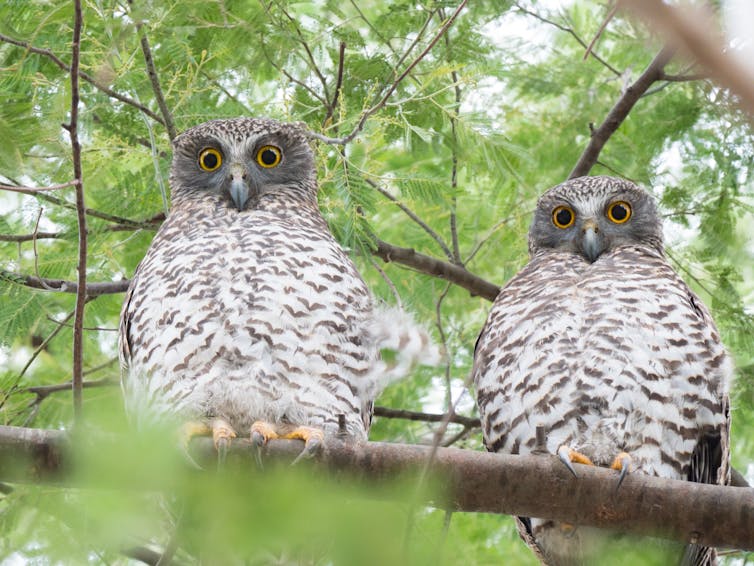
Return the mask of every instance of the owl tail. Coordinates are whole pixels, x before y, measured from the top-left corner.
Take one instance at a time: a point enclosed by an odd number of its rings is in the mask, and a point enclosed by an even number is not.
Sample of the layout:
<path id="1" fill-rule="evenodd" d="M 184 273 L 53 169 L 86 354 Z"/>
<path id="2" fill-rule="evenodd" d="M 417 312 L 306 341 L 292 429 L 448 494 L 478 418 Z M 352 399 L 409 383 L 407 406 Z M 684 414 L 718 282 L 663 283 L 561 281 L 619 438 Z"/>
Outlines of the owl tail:
<path id="1" fill-rule="evenodd" d="M 379 353 L 364 385 L 365 393 L 371 398 L 376 397 L 386 386 L 394 381 L 407 377 L 418 365 L 437 366 L 443 362 L 445 355 L 435 343 L 427 330 L 416 323 L 411 315 L 396 307 L 379 306 L 374 309 L 370 331 L 370 336 Z"/>

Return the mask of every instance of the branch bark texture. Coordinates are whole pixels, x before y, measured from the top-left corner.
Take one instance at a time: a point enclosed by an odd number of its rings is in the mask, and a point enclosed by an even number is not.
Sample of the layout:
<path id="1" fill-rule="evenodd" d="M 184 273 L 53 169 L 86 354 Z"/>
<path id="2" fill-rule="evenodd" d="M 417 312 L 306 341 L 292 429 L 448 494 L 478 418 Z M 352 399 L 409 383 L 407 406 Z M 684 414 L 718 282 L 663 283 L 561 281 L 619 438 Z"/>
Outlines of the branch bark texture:
<path id="1" fill-rule="evenodd" d="M 439 482 L 441 496 L 423 503 L 455 511 L 493 513 L 549 518 L 580 525 L 589 525 L 642 535 L 656 536 L 687 542 L 754 550 L 754 489 L 708 485 L 629 474 L 617 491 L 617 471 L 575 464 L 579 477 L 575 477 L 554 457 L 546 455 L 505 455 L 450 448 L 437 448 L 428 467 L 429 474 Z M 64 481 L 74 467 L 68 453 L 69 442 L 63 431 L 0 426 L 0 480 L 12 482 Z M 412 472 L 419 473 L 428 463 L 432 447 L 428 446 L 382 443 L 347 444 L 333 439 L 326 444 L 318 463 L 330 472 L 350 475 L 373 486 Z M 264 457 L 294 458 L 301 450 L 301 442 L 276 440 L 267 444 Z M 211 439 L 202 438 L 196 448 L 205 458 L 216 458 Z M 230 452 L 250 456 L 251 446 L 247 440 L 235 440 Z"/>

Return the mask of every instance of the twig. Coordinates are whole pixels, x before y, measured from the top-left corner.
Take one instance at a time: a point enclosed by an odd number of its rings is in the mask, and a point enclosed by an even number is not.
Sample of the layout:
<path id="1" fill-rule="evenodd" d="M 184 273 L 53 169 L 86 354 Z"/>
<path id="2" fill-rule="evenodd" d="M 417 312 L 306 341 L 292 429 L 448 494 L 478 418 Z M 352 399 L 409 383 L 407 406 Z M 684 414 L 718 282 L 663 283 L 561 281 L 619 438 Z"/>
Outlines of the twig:
<path id="1" fill-rule="evenodd" d="M 588 46 L 584 40 L 571 28 L 548 19 L 523 7 L 517 3 L 514 4 L 518 10 L 542 22 L 555 27 L 560 30 L 569 34 L 583 47 L 587 49 Z M 600 57 L 592 50 L 588 53 L 604 66 L 611 72 L 618 77 L 621 77 L 623 73 L 611 65 L 605 60 Z"/>
<path id="2" fill-rule="evenodd" d="M 117 332 L 120 330 L 117 328 L 95 327 L 83 327 L 83 330 L 88 331 L 96 331 L 113 332 Z M 47 315 L 47 319 L 55 324 L 61 325 L 73 328 L 73 325 L 58 321 L 58 320 L 51 316 Z M 49 290 L 54 290 L 53 288 Z"/>
<path id="3" fill-rule="evenodd" d="M 70 391 L 72 387 L 72 381 L 68 381 L 68 382 L 57 384 L 41 386 L 36 386 L 25 388 L 23 391 L 31 393 L 37 396 L 37 402 L 40 402 L 52 394 L 63 391 Z M 107 386 L 113 386 L 118 384 L 118 382 L 110 378 L 103 378 L 98 380 L 82 381 L 82 388 L 95 388 Z M 113 361 L 109 361 L 107 365 L 111 365 Z"/>
<path id="4" fill-rule="evenodd" d="M 602 124 L 592 132 L 589 144 L 580 157 L 577 163 L 569 175 L 569 179 L 587 175 L 598 159 L 602 149 L 612 135 L 624 121 L 638 100 L 662 74 L 665 66 L 673 56 L 673 49 L 665 45 L 654 58 L 642 74 L 633 84 L 628 87 L 609 112 Z"/>
<path id="5" fill-rule="evenodd" d="M 340 138 L 334 138 L 326 136 L 313 132 L 308 132 L 308 135 L 325 143 L 336 145 L 346 145 L 351 141 L 361 132 L 365 125 L 368 118 L 384 107 L 390 97 L 404 79 L 426 56 L 454 22 L 462 10 L 467 5 L 468 0 L 462 0 L 454 12 L 450 17 L 443 25 L 435 36 L 420 54 L 406 68 L 392 83 L 378 103 L 363 112 L 355 128 L 347 135 Z"/>
<path id="6" fill-rule="evenodd" d="M 77 281 L 72 281 L 57 279 L 42 278 L 0 270 L 0 279 L 32 288 L 57 292 L 78 294 L 79 284 Z M 102 295 L 111 294 L 122 293 L 126 291 L 131 281 L 127 279 L 111 282 L 90 282 L 85 285 L 86 292 L 86 296 L 91 298 Z"/>
<path id="7" fill-rule="evenodd" d="M 380 406 L 374 406 L 374 415 L 380 417 L 401 419 L 413 421 L 432 422 L 441 422 L 446 420 L 450 423 L 459 424 L 469 428 L 477 428 L 481 426 L 479 418 L 470 417 L 459 415 L 454 412 L 450 414 L 446 413 L 442 414 L 427 413 L 400 409 L 396 409 Z"/>
<path id="8" fill-rule="evenodd" d="M 34 259 L 34 267 L 35 275 L 41 280 L 39 271 L 38 266 L 38 252 L 36 243 L 37 239 L 36 236 L 41 218 L 44 208 L 40 207 L 32 234 L 33 253 Z"/>
<path id="9" fill-rule="evenodd" d="M 81 150 L 78 134 L 79 90 L 79 67 L 81 32 L 83 21 L 81 0 L 74 0 L 74 24 L 72 50 L 71 77 L 71 103 L 70 122 L 65 128 L 69 131 L 71 140 L 74 177 L 78 182 L 76 186 L 76 202 L 78 229 L 78 263 L 77 268 L 78 276 L 74 319 L 73 342 L 73 359 L 72 382 L 74 417 L 76 423 L 80 424 L 82 419 L 83 345 L 83 334 L 84 312 L 87 299 L 86 273 L 87 263 L 87 231 L 83 182 L 82 177 Z"/>
<path id="10" fill-rule="evenodd" d="M 22 193 L 23 194 L 31 194 L 58 190 L 78 185 L 79 181 L 80 180 L 76 179 L 75 180 L 60 184 L 43 187 L 23 187 L 11 185 L 0 184 L 0 190 Z"/>
<path id="11" fill-rule="evenodd" d="M 458 236 L 457 223 L 457 198 L 456 194 L 458 186 L 458 148 L 457 125 L 458 115 L 461 105 L 461 90 L 457 73 L 454 68 L 451 72 L 451 78 L 454 89 L 454 107 L 453 112 L 450 116 L 452 145 L 451 154 L 451 206 L 449 223 L 450 223 L 451 238 L 453 249 L 452 261 L 457 264 L 462 265 Z M 447 33 L 444 38 L 447 52 L 447 56 L 449 63 L 451 62 L 450 51 L 450 40 Z M 445 13 L 441 10 L 439 12 L 441 16 Z"/>
<path id="12" fill-rule="evenodd" d="M 400 201 L 386 189 L 385 189 L 373 180 L 364 178 L 364 181 L 397 206 L 412 220 L 423 229 L 426 233 L 436 241 L 447 257 L 449 261 L 453 261 L 453 255 L 443 239 L 430 227 L 422 220 L 406 205 Z"/>
<path id="13" fill-rule="evenodd" d="M 602 35 L 608 24 L 616 14 L 618 8 L 617 3 L 611 7 L 611 8 L 607 15 L 601 24 L 592 40 L 586 48 L 583 56 L 583 60 L 587 59 L 591 53 L 596 43 Z"/>
<path id="14" fill-rule="evenodd" d="M 498 286 L 475 275 L 463 267 L 419 253 L 412 249 L 395 246 L 378 239 L 375 243 L 376 247 L 372 253 L 387 262 L 395 262 L 415 269 L 430 276 L 439 277 L 466 289 L 473 295 L 482 297 L 490 301 L 495 299 L 500 290 Z"/>
<path id="15" fill-rule="evenodd" d="M 140 43 L 151 85 L 163 118 L 162 122 L 165 126 L 170 140 L 172 141 L 177 135 L 172 115 L 164 97 L 159 78 L 153 59 L 149 42 L 141 21 L 136 21 L 136 28 L 137 32 L 140 36 Z M 133 5 L 133 0 L 129 0 L 129 5 Z"/>
<path id="16" fill-rule="evenodd" d="M 336 79 L 336 83 L 332 101 L 327 106 L 327 112 L 323 122 L 323 129 L 328 125 L 329 120 L 331 120 L 337 107 L 342 87 L 346 43 L 342 40 L 339 47 L 339 54 L 338 67 Z"/>
<path id="17" fill-rule="evenodd" d="M 162 118 L 145 106 L 130 97 L 121 94 L 99 83 L 90 75 L 78 69 L 77 73 L 82 79 L 91 84 L 96 88 L 111 97 L 135 108 L 147 115 L 159 123 L 164 124 Z M 0 41 L 22 47 L 28 51 L 37 54 L 45 56 L 52 61 L 61 69 L 67 72 L 71 72 L 71 67 L 64 62 L 48 49 L 43 49 L 35 47 L 29 43 L 12 38 L 0 33 Z"/>
<path id="18" fill-rule="evenodd" d="M 368 256 L 368 260 L 371 266 L 376 270 L 388 287 L 395 301 L 397 307 L 402 310 L 402 301 L 398 292 L 395 285 L 389 277 L 372 256 Z"/>
<path id="19" fill-rule="evenodd" d="M 35 232 L 31 234 L 14 235 L 6 234 L 0 234 L 0 241 L 10 242 L 14 242 L 18 243 L 32 241 L 43 239 L 57 239 L 63 237 L 63 233 L 59 232 Z"/>

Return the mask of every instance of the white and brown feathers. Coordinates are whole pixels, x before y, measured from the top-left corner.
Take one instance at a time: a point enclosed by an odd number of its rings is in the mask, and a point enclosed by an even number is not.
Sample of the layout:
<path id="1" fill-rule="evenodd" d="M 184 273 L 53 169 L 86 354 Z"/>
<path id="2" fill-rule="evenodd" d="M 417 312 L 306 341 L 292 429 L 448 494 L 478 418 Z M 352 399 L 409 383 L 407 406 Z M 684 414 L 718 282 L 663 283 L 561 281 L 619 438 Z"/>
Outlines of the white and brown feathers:
<path id="1" fill-rule="evenodd" d="M 171 174 L 172 208 L 133 278 L 122 312 L 120 344 L 124 371 L 123 383 L 129 411 L 139 418 L 222 418 L 241 433 L 257 420 L 315 427 L 337 433 L 339 415 L 344 415 L 347 432 L 355 439 L 365 439 L 370 425 L 372 402 L 386 381 L 403 374 L 416 361 L 438 355 L 425 334 L 403 313 L 377 307 L 353 263 L 332 236 L 317 207 L 317 185 L 312 153 L 302 128 L 266 119 L 243 118 L 212 121 L 192 128 L 176 138 Z M 397 359 L 389 365 L 380 360 L 381 349 L 398 350 Z"/>
<path id="2" fill-rule="evenodd" d="M 621 450 L 632 456 L 631 472 L 707 483 L 728 482 L 728 420 L 727 397 L 732 367 L 708 310 L 670 266 L 663 252 L 661 226 L 652 197 L 630 182 L 607 177 L 585 177 L 563 183 L 544 194 L 539 201 L 529 235 L 530 262 L 500 291 L 477 343 L 473 373 L 486 447 L 491 451 L 519 454 L 531 453 L 535 446 L 535 428 L 542 424 L 547 432 L 547 450 L 553 454 L 563 444 L 588 456 L 596 465 L 609 466 Z M 551 564 L 578 564 L 589 560 L 588 546 L 596 530 L 580 528 L 574 532 L 545 519 L 519 519 L 521 533 L 544 561 Z M 703 565 L 711 558 L 709 549 L 689 547 L 684 561 Z M 616 203 L 628 204 L 628 211 L 612 208 Z M 608 557 L 591 557 L 602 564 Z"/>

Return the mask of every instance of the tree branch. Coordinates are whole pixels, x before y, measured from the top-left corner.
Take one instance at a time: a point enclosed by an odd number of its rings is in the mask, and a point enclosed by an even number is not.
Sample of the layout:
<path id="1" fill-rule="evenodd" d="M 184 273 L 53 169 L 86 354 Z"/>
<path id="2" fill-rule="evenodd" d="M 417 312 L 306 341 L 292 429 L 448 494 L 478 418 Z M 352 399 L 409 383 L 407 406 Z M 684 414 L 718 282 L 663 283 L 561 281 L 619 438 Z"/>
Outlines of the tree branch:
<path id="1" fill-rule="evenodd" d="M 60 184 L 43 187 L 23 187 L 11 185 L 0 184 L 0 190 L 2 190 L 24 194 L 33 194 L 43 192 L 53 191 L 78 185 L 79 181 L 80 180 L 76 179 L 75 180 Z"/>
<path id="2" fill-rule="evenodd" d="M 428 471 L 438 486 L 437 497 L 422 500 L 425 504 L 456 511 L 491 513 L 548 518 L 577 525 L 590 525 L 634 534 L 654 536 L 698 544 L 754 550 L 754 490 L 656 478 L 639 474 L 629 474 L 617 491 L 618 472 L 604 468 L 574 464 L 579 476 L 575 478 L 556 457 L 545 455 L 518 455 L 496 454 L 452 448 L 436 448 Z M 0 480 L 12 482 L 38 482 L 75 483 L 75 463 L 69 454 L 70 443 L 64 431 L 0 426 Z M 378 486 L 411 472 L 417 473 L 426 466 L 433 447 L 373 442 L 349 445 L 334 438 L 328 441 L 319 458 L 319 465 L 338 476 L 345 473 L 372 486 Z M 273 440 L 266 445 L 264 457 L 292 459 L 301 452 L 301 441 Z M 192 451 L 207 462 L 217 461 L 211 438 L 194 440 Z M 230 452 L 252 461 L 250 440 L 233 440 Z"/>
<path id="3" fill-rule="evenodd" d="M 73 405 L 75 422 L 80 423 L 82 418 L 83 380 L 83 337 L 84 311 L 87 300 L 87 273 L 87 230 L 81 158 L 81 149 L 78 133 L 78 120 L 80 95 L 79 88 L 79 70 L 81 31 L 83 23 L 81 0 L 74 0 L 74 26 L 72 48 L 71 79 L 71 100 L 70 123 L 65 127 L 70 133 L 75 184 L 78 236 L 78 258 L 77 271 L 78 275 L 73 330 L 73 343 L 72 354 L 73 358 L 72 377 Z"/>
<path id="4" fill-rule="evenodd" d="M 437 414 L 390 408 L 381 406 L 374 406 L 374 416 L 386 418 L 394 418 L 414 421 L 433 422 L 441 422 L 446 421 L 450 423 L 460 424 L 465 427 L 474 428 L 481 427 L 479 418 L 469 417 L 453 413 L 448 416 L 448 414 Z"/>
<path id="5" fill-rule="evenodd" d="M 395 262 L 432 276 L 441 278 L 466 289 L 474 296 L 479 296 L 491 301 L 495 299 L 500 290 L 498 286 L 479 277 L 470 272 L 463 267 L 419 253 L 412 249 L 395 246 L 381 240 L 377 240 L 374 254 L 387 262 Z"/>
<path id="6" fill-rule="evenodd" d="M 363 112 L 355 128 L 346 136 L 339 138 L 332 138 L 313 132 L 308 132 L 308 135 L 313 138 L 332 145 L 345 145 L 354 139 L 363 129 L 368 118 L 385 106 L 390 97 L 404 79 L 426 56 L 454 22 L 469 0 L 462 0 L 454 12 L 443 25 L 435 36 L 425 48 L 406 68 L 392 83 L 378 103 Z"/>
<path id="7" fill-rule="evenodd" d="M 159 123 L 164 124 L 162 118 L 145 106 L 130 97 L 121 94 L 99 83 L 90 75 L 79 69 L 77 73 L 82 79 L 91 84 L 96 88 L 111 97 L 135 108 L 147 115 Z M 70 72 L 72 68 L 49 50 L 35 47 L 29 43 L 15 39 L 0 33 L 0 41 L 22 47 L 29 52 L 45 56 L 58 66 L 63 71 Z"/>
<path id="8" fill-rule="evenodd" d="M 143 23 L 137 20 L 136 25 L 137 34 L 140 34 L 140 43 L 151 85 L 163 118 L 162 122 L 166 128 L 171 142 L 177 135 L 172 115 L 164 97 L 159 78 L 153 59 L 149 42 L 146 33 L 143 29 Z M 133 0 L 129 0 L 129 4 L 133 5 Z"/>
<path id="9" fill-rule="evenodd" d="M 70 281 L 58 279 L 50 279 L 42 278 L 0 270 L 0 279 L 32 288 L 43 290 L 50 290 L 55 292 L 74 293 L 78 293 L 79 283 L 76 281 Z M 126 291 L 130 282 L 127 278 L 120 281 L 108 282 L 90 282 L 86 283 L 86 296 L 92 298 L 100 295 L 122 293 Z"/>
<path id="10" fill-rule="evenodd" d="M 587 175 L 598 159 L 601 151 L 609 139 L 624 121 L 636 103 L 652 84 L 663 76 L 665 66 L 673 55 L 673 49 L 666 46 L 657 54 L 639 78 L 631 85 L 625 91 L 610 111 L 602 124 L 592 132 L 590 142 L 580 157 L 577 163 L 569 175 L 569 179 Z"/>

